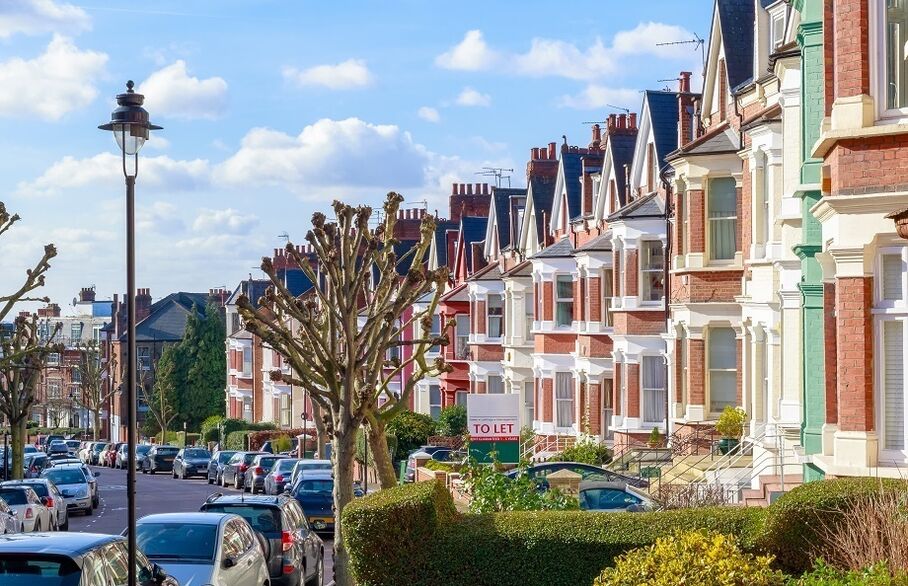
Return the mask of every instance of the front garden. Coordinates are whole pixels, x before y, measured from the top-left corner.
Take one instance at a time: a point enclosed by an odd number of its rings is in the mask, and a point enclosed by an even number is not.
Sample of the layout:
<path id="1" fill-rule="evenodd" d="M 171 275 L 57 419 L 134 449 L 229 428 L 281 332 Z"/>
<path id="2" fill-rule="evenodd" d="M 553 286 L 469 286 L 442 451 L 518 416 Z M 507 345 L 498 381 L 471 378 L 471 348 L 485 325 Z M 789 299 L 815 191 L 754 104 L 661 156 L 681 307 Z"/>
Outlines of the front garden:
<path id="1" fill-rule="evenodd" d="M 580 511 L 532 511 L 473 514 L 457 513 L 449 493 L 441 483 L 424 482 L 386 490 L 349 504 L 342 514 L 353 571 L 359 586 L 437 586 L 559 584 L 613 586 L 636 584 L 769 585 L 908 585 L 908 506 L 905 482 L 868 479 L 840 479 L 807 484 L 786 494 L 768 509 L 716 507 L 643 513 L 595 513 Z"/>

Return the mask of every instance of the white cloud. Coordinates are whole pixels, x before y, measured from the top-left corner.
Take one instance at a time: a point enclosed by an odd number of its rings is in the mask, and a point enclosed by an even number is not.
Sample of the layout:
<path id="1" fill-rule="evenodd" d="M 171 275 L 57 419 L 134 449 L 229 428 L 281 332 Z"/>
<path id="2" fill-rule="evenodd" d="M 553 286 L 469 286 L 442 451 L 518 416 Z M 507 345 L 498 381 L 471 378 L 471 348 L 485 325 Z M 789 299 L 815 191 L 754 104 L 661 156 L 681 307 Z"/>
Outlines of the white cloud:
<path id="1" fill-rule="evenodd" d="M 179 216 L 179 209 L 175 205 L 168 202 L 160 201 L 155 201 L 149 206 L 140 207 L 137 212 L 137 226 L 140 231 L 150 232 L 152 231 L 164 234 L 173 234 L 181 232 L 185 229 L 185 225 L 183 221 Z"/>
<path id="2" fill-rule="evenodd" d="M 111 188 L 122 185 L 123 179 L 121 158 L 113 153 L 102 153 L 92 157 L 80 159 L 71 156 L 67 156 L 51 165 L 42 175 L 30 182 L 20 182 L 17 187 L 17 195 L 28 197 L 52 196 L 69 189 L 89 187 L 94 188 Z M 178 160 L 162 155 L 153 157 L 141 157 L 138 182 L 145 188 L 162 191 L 187 191 L 197 189 L 208 184 L 210 171 L 208 162 L 200 159 L 192 160 Z"/>
<path id="3" fill-rule="evenodd" d="M 226 109 L 228 84 L 222 77 L 202 79 L 192 76 L 188 73 L 185 61 L 179 60 L 153 73 L 139 86 L 138 91 L 146 96 L 146 106 L 156 116 L 190 119 L 200 118 L 205 119 L 215 119 L 221 117 Z"/>
<path id="4" fill-rule="evenodd" d="M 461 42 L 435 58 L 435 65 L 447 69 L 473 71 L 485 70 L 490 69 L 500 61 L 499 54 L 488 47 L 480 30 L 475 29 L 467 32 Z"/>
<path id="5" fill-rule="evenodd" d="M 491 105 L 491 96 L 488 94 L 484 94 L 470 87 L 465 87 L 458 96 L 455 101 L 457 105 L 469 107 L 487 107 Z"/>
<path id="6" fill-rule="evenodd" d="M 516 70 L 522 74 L 535 77 L 550 76 L 559 76 L 571 79 L 587 80 L 597 78 L 614 71 L 615 63 L 613 57 L 599 38 L 589 48 L 584 51 L 572 44 L 563 41 L 537 38 L 532 40 L 531 49 L 526 53 L 515 56 Z"/>
<path id="7" fill-rule="evenodd" d="M 57 120 L 70 112 L 87 106 L 97 97 L 98 91 L 94 84 L 96 80 L 104 75 L 108 56 L 103 53 L 79 49 L 67 38 L 55 35 L 48 45 L 44 53 L 33 59 L 12 58 L 0 63 L 0 116 L 37 116 L 46 120 Z"/>
<path id="8" fill-rule="evenodd" d="M 87 13 L 79 7 L 66 3 L 58 3 L 52 0 L 3 0 L 0 4 L 0 38 L 8 38 L 16 34 L 37 35 L 58 32 L 77 33 L 91 28 L 91 20 Z"/>
<path id="9" fill-rule="evenodd" d="M 420 118 L 429 122 L 436 123 L 440 122 L 440 116 L 438 111 L 434 108 L 425 106 L 419 108 L 417 114 Z"/>
<path id="10" fill-rule="evenodd" d="M 628 108 L 634 111 L 642 102 L 642 97 L 638 91 L 624 88 L 613 88 L 597 84 L 589 84 L 583 91 L 576 95 L 564 95 L 559 100 L 559 106 L 580 109 L 596 109 L 605 107 L 610 105 Z"/>
<path id="11" fill-rule="evenodd" d="M 193 230 L 204 232 L 214 232 L 220 234 L 226 233 L 231 234 L 248 234 L 259 222 L 258 217 L 252 214 L 243 214 L 232 208 L 228 208 L 221 210 L 215 210 L 207 209 L 200 212 L 193 223 Z"/>
<path id="12" fill-rule="evenodd" d="M 320 86 L 335 90 L 342 90 L 360 88 L 370 85 L 375 80 L 363 59 L 350 59 L 334 65 L 319 65 L 303 70 L 293 67 L 285 67 L 282 72 L 285 80 L 299 86 Z"/>
<path id="13" fill-rule="evenodd" d="M 144 150 L 167 150 L 170 146 L 170 141 L 157 133 L 152 133 L 149 139 L 144 144 Z"/>
<path id="14" fill-rule="evenodd" d="M 676 59 L 681 59 L 689 57 L 693 54 L 699 58 L 699 49 L 695 54 L 693 49 L 694 45 L 659 45 L 664 43 L 692 40 L 694 35 L 682 27 L 668 24 L 653 22 L 641 23 L 635 28 L 631 30 L 618 32 L 613 39 L 613 48 L 615 52 L 622 54 L 653 55 L 661 58 Z"/>

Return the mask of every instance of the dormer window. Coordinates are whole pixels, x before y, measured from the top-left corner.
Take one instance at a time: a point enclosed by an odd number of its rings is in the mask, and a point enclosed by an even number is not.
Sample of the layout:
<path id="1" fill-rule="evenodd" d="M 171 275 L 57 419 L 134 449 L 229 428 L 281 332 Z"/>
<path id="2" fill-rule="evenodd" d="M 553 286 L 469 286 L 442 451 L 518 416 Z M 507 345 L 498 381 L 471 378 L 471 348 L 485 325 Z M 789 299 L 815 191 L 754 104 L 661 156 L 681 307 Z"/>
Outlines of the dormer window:
<path id="1" fill-rule="evenodd" d="M 773 52 L 785 43 L 786 19 L 786 15 L 784 11 L 771 15 L 770 36 L 770 47 Z"/>

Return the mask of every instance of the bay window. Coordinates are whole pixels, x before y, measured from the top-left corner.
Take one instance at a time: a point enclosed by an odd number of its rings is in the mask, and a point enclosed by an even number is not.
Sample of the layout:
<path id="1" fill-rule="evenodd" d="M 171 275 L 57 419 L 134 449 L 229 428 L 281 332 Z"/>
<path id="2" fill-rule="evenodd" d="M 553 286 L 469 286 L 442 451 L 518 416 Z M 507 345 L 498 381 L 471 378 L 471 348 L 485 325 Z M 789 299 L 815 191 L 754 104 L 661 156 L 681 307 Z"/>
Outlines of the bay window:
<path id="1" fill-rule="evenodd" d="M 603 271 L 602 282 L 602 291 L 603 295 L 602 304 L 602 321 L 603 325 L 609 327 L 613 325 L 612 320 L 612 298 L 614 294 L 613 289 L 613 281 L 614 275 L 612 269 L 607 269 Z"/>
<path id="2" fill-rule="evenodd" d="M 527 426 L 531 426 L 534 419 L 534 405 L 535 395 L 534 382 L 530 381 L 526 381 L 523 386 L 524 390 L 524 409 L 525 413 L 524 424 Z"/>
<path id="3" fill-rule="evenodd" d="M 737 249 L 737 192 L 734 178 L 726 177 L 713 179 L 709 181 L 707 204 L 708 208 L 708 229 L 710 260 L 733 260 Z"/>
<path id="4" fill-rule="evenodd" d="M 470 315 L 460 314 L 455 317 L 455 360 L 467 360 L 469 352 L 468 345 L 470 329 Z"/>
<path id="5" fill-rule="evenodd" d="M 492 394 L 504 394 L 504 385 L 502 377 L 498 375 L 488 375 L 487 380 L 487 393 Z"/>
<path id="6" fill-rule="evenodd" d="M 573 319 L 573 277 L 570 275 L 557 275 L 555 282 L 555 326 L 571 326 Z"/>
<path id="7" fill-rule="evenodd" d="M 437 314 L 432 316 L 431 323 L 430 337 L 433 338 L 441 336 L 441 316 Z M 440 345 L 434 345 L 429 348 L 429 352 L 436 353 L 440 352 Z"/>
<path id="8" fill-rule="evenodd" d="M 455 394 L 455 400 L 457 405 L 460 406 L 467 407 L 467 402 L 468 392 L 463 390 L 457 390 Z"/>
<path id="9" fill-rule="evenodd" d="M 908 0 L 885 0 L 885 10 L 884 25 L 885 53 L 884 74 L 886 110 L 896 110 L 908 107 L 908 64 L 906 64 L 906 42 L 908 42 Z"/>
<path id="10" fill-rule="evenodd" d="M 556 419 L 556 427 L 561 428 L 568 428 L 572 426 L 574 422 L 574 400 L 573 377 L 572 373 L 566 373 L 562 372 L 555 375 L 555 397 Z"/>
<path id="11" fill-rule="evenodd" d="M 439 419 L 441 408 L 442 403 L 440 386 L 436 384 L 429 386 L 429 406 L 430 414 L 433 419 Z"/>
<path id="12" fill-rule="evenodd" d="M 492 338 L 498 338 L 502 336 L 503 332 L 503 312 L 504 306 L 503 301 L 500 295 L 492 294 L 487 297 L 487 337 Z"/>
<path id="13" fill-rule="evenodd" d="M 652 423 L 660 423 L 665 420 L 666 406 L 666 371 L 663 359 L 659 356 L 642 356 L 642 379 L 644 414 L 643 422 Z"/>
<path id="14" fill-rule="evenodd" d="M 715 414 L 720 413 L 728 406 L 736 407 L 737 403 L 737 344 L 735 332 L 732 328 L 722 327 L 709 329 L 708 338 L 708 363 L 710 412 Z"/>
<path id="15" fill-rule="evenodd" d="M 533 340 L 532 335 L 532 330 L 534 318 L 534 312 L 533 305 L 534 301 L 527 292 L 524 295 L 525 341 L 529 342 Z"/>
<path id="16" fill-rule="evenodd" d="M 641 299 L 645 302 L 656 302 L 661 301 L 664 295 L 664 253 L 661 241 L 643 241 L 641 245 L 641 261 L 640 265 L 641 277 Z"/>
<path id="17" fill-rule="evenodd" d="M 882 457 L 898 461 L 908 459 L 908 402 L 905 397 L 906 373 L 904 366 L 908 345 L 906 321 L 908 317 L 908 289 L 906 285 L 908 248 L 890 248 L 881 251 L 875 281 L 877 285 L 875 309 L 883 311 L 878 312 L 877 343 L 883 348 L 876 348 L 874 354 L 878 356 L 880 375 L 880 390 L 876 405 L 878 428 L 881 433 L 880 449 L 886 453 Z"/>

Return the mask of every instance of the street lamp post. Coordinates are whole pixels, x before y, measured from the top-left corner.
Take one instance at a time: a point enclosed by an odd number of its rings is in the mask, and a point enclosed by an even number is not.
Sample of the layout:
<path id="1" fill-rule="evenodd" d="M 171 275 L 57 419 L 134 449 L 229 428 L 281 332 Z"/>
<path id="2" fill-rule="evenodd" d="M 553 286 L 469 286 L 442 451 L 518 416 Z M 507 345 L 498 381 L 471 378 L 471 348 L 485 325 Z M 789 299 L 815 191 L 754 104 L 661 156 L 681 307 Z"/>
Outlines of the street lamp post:
<path id="1" fill-rule="evenodd" d="M 126 182 L 127 281 L 127 423 L 128 460 L 127 465 L 128 553 L 128 586 L 137 586 L 136 565 L 136 496 L 135 492 L 137 399 L 136 394 L 137 377 L 136 366 L 137 354 L 136 350 L 135 265 L 135 182 L 138 170 L 138 153 L 148 138 L 150 130 L 160 130 L 161 127 L 150 123 L 147 111 L 143 108 L 144 96 L 133 91 L 134 83 L 130 79 L 127 83 L 127 92 L 116 96 L 118 106 L 112 113 L 110 121 L 97 127 L 102 130 L 111 131 L 121 152 L 123 170 Z"/>
<path id="2" fill-rule="evenodd" d="M 308 414 L 305 410 L 301 413 L 301 417 L 303 421 L 303 428 L 304 430 L 302 442 L 302 449 L 300 454 L 300 458 L 305 459 L 306 457 L 306 453 L 308 434 Z M 306 407 L 304 398 L 304 400 L 304 410 Z"/>

